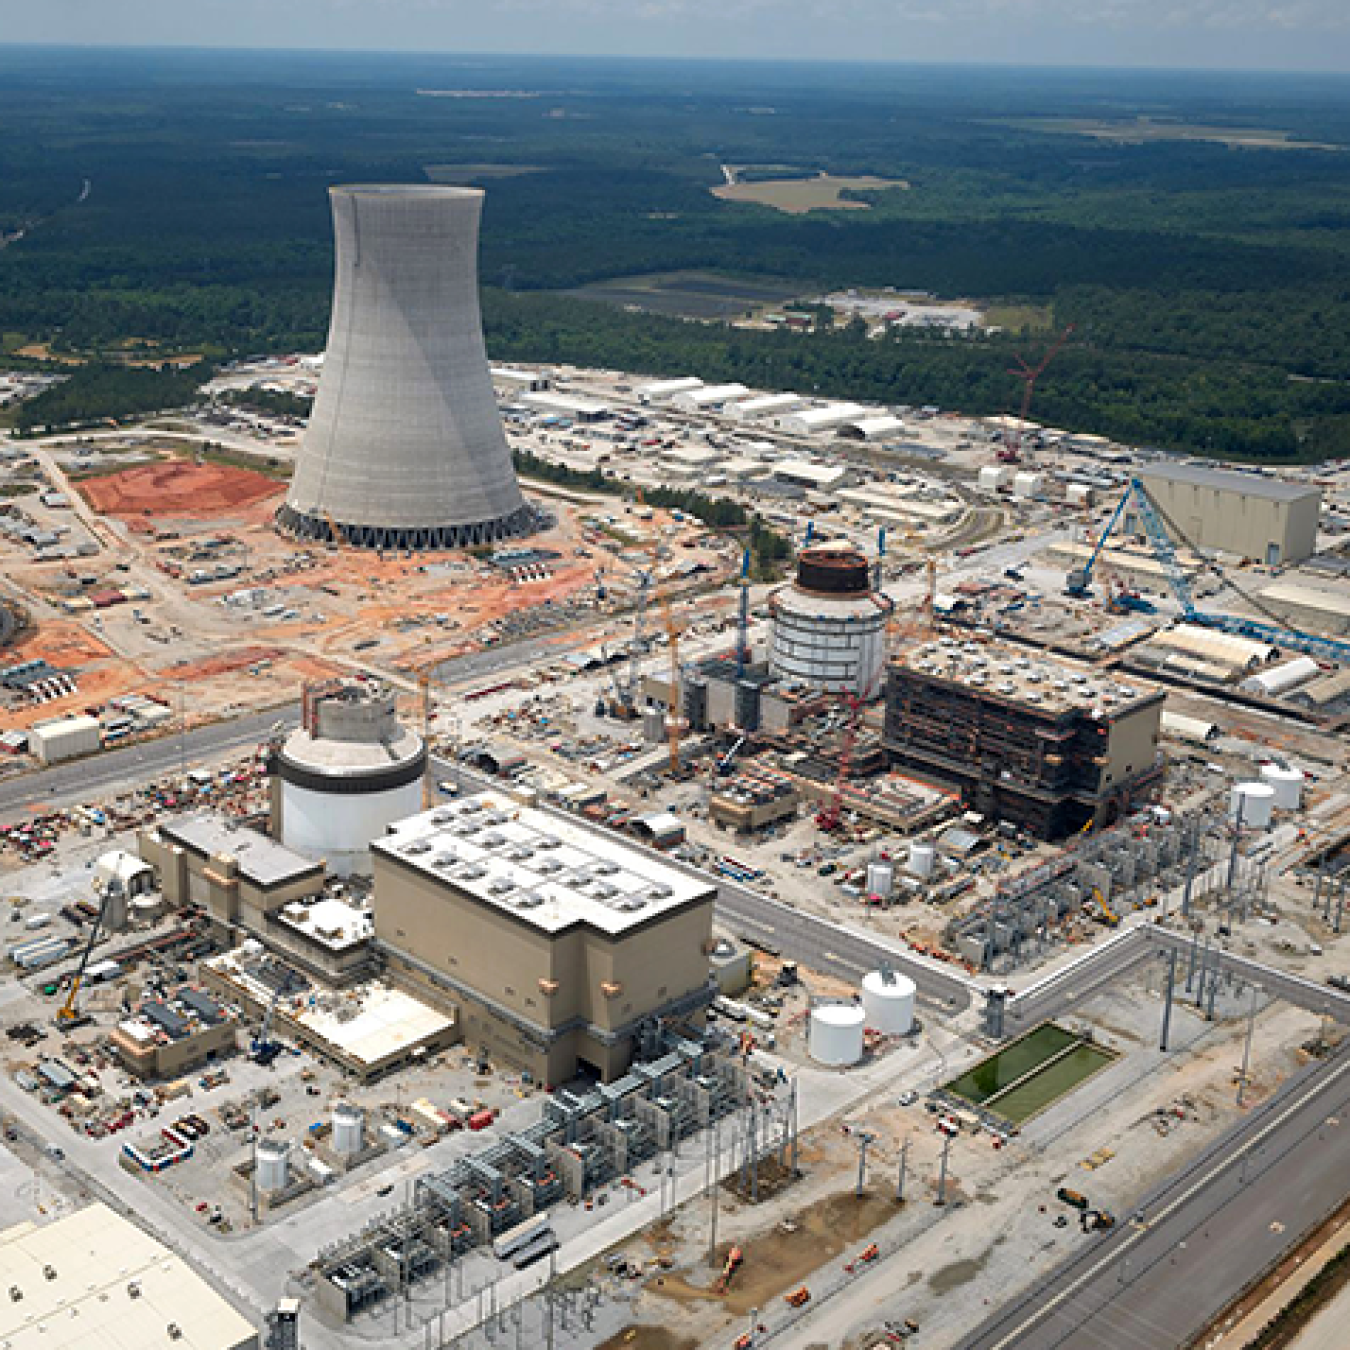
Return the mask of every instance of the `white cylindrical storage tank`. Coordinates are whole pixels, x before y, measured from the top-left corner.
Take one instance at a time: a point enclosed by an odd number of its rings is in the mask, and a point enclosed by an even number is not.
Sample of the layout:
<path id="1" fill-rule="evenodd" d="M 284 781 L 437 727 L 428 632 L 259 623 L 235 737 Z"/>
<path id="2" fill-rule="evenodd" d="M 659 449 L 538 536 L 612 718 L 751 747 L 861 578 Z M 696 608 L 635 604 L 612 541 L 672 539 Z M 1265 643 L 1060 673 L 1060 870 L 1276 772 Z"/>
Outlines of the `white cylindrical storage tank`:
<path id="1" fill-rule="evenodd" d="M 666 726 L 665 713 L 659 706 L 649 705 L 643 711 L 642 722 L 643 736 L 646 741 L 653 744 L 663 741 L 666 736 Z"/>
<path id="2" fill-rule="evenodd" d="M 265 1192 L 273 1192 L 285 1189 L 289 1182 L 289 1145 L 285 1142 L 262 1139 L 258 1142 L 255 1149 L 255 1169 L 258 1188 Z"/>
<path id="3" fill-rule="evenodd" d="M 978 484 L 981 489 L 988 491 L 996 491 L 1007 486 L 1012 473 L 1006 466 L 989 465 L 981 467 L 978 477 Z"/>
<path id="4" fill-rule="evenodd" d="M 811 1058 L 821 1065 L 842 1067 L 856 1064 L 862 1058 L 866 1015 L 862 1007 L 852 1004 L 818 1006 L 810 1012 L 808 1047 Z"/>
<path id="5" fill-rule="evenodd" d="M 1262 781 L 1274 790 L 1274 805 L 1277 810 L 1297 810 L 1301 805 L 1304 777 L 1300 770 L 1273 764 L 1268 764 L 1262 767 L 1260 775 Z"/>
<path id="6" fill-rule="evenodd" d="M 862 1003 L 866 1027 L 885 1035 L 908 1035 L 913 1029 L 915 1005 L 917 990 L 914 981 L 908 977 L 894 972 L 882 970 L 868 973 L 862 981 Z"/>
<path id="7" fill-rule="evenodd" d="M 1230 819 L 1241 824 L 1242 828 L 1257 829 L 1267 829 L 1271 823 L 1276 794 L 1275 788 L 1265 782 L 1248 782 L 1237 784 L 1232 790 L 1230 801 Z"/>
<path id="8" fill-rule="evenodd" d="M 932 843 L 916 842 L 910 845 L 906 869 L 909 874 L 920 879 L 927 880 L 933 875 L 936 863 L 936 847 Z"/>
<path id="9" fill-rule="evenodd" d="M 889 900 L 894 888 L 894 866 L 889 862 L 882 861 L 868 864 L 866 871 L 865 889 L 868 895 L 875 895 Z"/>
<path id="10" fill-rule="evenodd" d="M 1014 495 L 1019 498 L 1028 499 L 1040 496 L 1043 490 L 1044 483 L 1043 476 L 1037 472 L 1023 471 L 1015 474 L 1012 481 Z"/>
<path id="11" fill-rule="evenodd" d="M 334 1107 L 332 1118 L 332 1143 L 334 1152 L 342 1156 L 351 1157 L 361 1152 L 364 1145 L 364 1113 L 360 1108 L 350 1103 L 342 1102 Z"/>

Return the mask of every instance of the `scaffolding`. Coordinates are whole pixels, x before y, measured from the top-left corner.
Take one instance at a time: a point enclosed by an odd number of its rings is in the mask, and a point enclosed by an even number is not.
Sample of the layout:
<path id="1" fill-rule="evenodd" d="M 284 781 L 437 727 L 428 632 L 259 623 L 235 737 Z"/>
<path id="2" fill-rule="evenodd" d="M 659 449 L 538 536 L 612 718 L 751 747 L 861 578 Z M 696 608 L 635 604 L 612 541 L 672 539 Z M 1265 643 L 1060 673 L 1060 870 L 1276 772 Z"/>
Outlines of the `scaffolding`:
<path id="1" fill-rule="evenodd" d="M 1183 912 L 1209 891 L 1226 885 L 1216 871 L 1230 844 L 1231 832 L 1221 813 L 1207 807 L 1163 817 L 1151 810 L 1141 811 L 1112 829 L 1081 837 L 1048 861 L 1000 884 L 989 901 L 956 925 L 950 939 L 960 954 L 986 972 L 1005 972 L 1038 959 L 1056 939 L 1065 921 L 1084 915 L 1114 927 L 1127 912 L 1158 906 L 1161 897 L 1181 886 Z M 1253 870 L 1241 870 L 1242 885 L 1237 894 L 1244 910 L 1252 903 Z"/>

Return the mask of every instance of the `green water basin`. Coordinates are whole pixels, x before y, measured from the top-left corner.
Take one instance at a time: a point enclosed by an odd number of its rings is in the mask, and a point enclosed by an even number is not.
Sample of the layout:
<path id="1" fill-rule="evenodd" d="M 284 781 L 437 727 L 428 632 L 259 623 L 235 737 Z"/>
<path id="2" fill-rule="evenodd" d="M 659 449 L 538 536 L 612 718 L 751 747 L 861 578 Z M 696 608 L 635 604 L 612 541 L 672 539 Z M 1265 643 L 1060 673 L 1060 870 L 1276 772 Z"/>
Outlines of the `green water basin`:
<path id="1" fill-rule="evenodd" d="M 946 1085 L 946 1091 L 1018 1125 L 1034 1116 L 1114 1061 L 1115 1054 L 1049 1022 L 1018 1039 Z"/>

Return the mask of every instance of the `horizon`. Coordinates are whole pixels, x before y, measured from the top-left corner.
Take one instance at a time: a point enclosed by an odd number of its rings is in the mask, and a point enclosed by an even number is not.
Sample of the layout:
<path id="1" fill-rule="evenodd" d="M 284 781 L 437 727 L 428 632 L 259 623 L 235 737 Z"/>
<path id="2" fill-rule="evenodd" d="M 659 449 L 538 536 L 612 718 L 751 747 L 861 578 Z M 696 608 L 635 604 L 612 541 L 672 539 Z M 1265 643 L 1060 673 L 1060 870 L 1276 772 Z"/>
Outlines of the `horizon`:
<path id="1" fill-rule="evenodd" d="M 277 10 L 265 0 L 235 0 L 226 8 L 208 0 L 129 0 L 117 8 L 76 0 L 38 8 L 0 0 L 6 49 L 73 49 L 91 52 L 222 52 L 478 59 L 598 59 L 885 67 L 1350 76 L 1350 15 L 1337 0 L 1192 0 L 1186 5 L 1164 10 L 1142 0 L 948 0 L 941 7 L 924 0 L 788 0 L 647 0 L 637 6 L 612 0 L 502 0 L 488 8 L 464 5 L 462 0 L 296 0 Z"/>
<path id="2" fill-rule="evenodd" d="M 431 60 L 444 57 L 456 62 L 560 61 L 670 65 L 843 68 L 981 71 L 1072 74 L 1225 76 L 1294 79 L 1311 77 L 1350 81 L 1350 62 L 1344 69 L 1172 64 L 1093 63 L 1088 61 L 966 60 L 942 57 L 928 59 L 879 56 L 776 56 L 697 54 L 666 54 L 650 52 L 540 51 L 529 50 L 340 46 L 209 44 L 186 42 L 31 40 L 0 39 L 0 51 L 160 54 L 401 58 Z"/>

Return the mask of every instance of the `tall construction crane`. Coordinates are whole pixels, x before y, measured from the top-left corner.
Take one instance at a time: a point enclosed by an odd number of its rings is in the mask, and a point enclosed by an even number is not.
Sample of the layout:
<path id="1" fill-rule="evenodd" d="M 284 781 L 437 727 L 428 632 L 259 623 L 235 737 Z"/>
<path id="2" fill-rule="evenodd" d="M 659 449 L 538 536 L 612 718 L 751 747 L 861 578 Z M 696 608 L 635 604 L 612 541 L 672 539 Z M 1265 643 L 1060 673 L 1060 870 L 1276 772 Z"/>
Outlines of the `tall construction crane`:
<path id="1" fill-rule="evenodd" d="M 669 683 L 669 712 L 666 725 L 669 753 L 669 772 L 672 777 L 678 777 L 681 771 L 680 746 L 683 728 L 682 674 L 679 659 L 679 629 L 674 619 L 669 595 L 663 593 L 660 598 L 663 622 L 668 644 L 670 670 Z"/>
<path id="2" fill-rule="evenodd" d="M 55 1018 L 57 1026 L 64 1030 L 70 1030 L 82 1023 L 77 1006 L 78 997 L 93 949 L 106 922 L 111 901 L 122 892 L 122 882 L 114 876 L 105 883 L 100 900 L 99 908 L 82 951 L 76 971 L 71 980 L 66 999 Z"/>
<path id="3" fill-rule="evenodd" d="M 1228 572 L 1208 559 L 1152 497 L 1141 480 L 1132 477 L 1086 564 L 1066 576 L 1066 594 L 1079 598 L 1090 596 L 1094 571 L 1104 547 L 1124 515 L 1128 505 L 1133 502 L 1155 558 L 1161 566 L 1186 622 L 1342 663 L 1350 663 L 1350 643 L 1290 627 L 1275 610 L 1240 586 Z M 1241 616 L 1199 610 L 1194 602 L 1190 580 L 1177 557 L 1175 540 L 1182 542 L 1200 558 L 1205 569 L 1264 617 L 1264 621 Z"/>
<path id="4" fill-rule="evenodd" d="M 289 993 L 299 982 L 291 970 L 285 969 L 279 978 L 267 1007 L 262 1024 L 250 1047 L 250 1054 L 254 1061 L 264 1066 L 270 1066 L 282 1051 L 282 1045 L 272 1037 L 272 1031 L 276 1009 L 282 997 Z"/>
<path id="5" fill-rule="evenodd" d="M 738 583 L 739 588 L 736 651 L 737 684 L 744 678 L 751 659 L 749 628 L 750 624 L 750 572 L 751 554 L 748 546 L 743 553 L 741 571 Z"/>
<path id="6" fill-rule="evenodd" d="M 1037 381 L 1063 347 L 1074 330 L 1074 325 L 1069 324 L 1037 365 L 1033 368 L 1020 354 L 1014 354 L 1017 365 L 1008 371 L 1023 382 L 1023 395 L 1017 422 L 1005 429 L 1005 447 L 997 453 L 997 458 L 1001 463 L 1016 464 L 1023 460 L 1025 430 Z"/>
<path id="7" fill-rule="evenodd" d="M 843 699 L 848 713 L 841 741 L 835 782 L 829 802 L 816 814 L 815 822 L 818 828 L 828 833 L 836 831 L 842 823 L 843 800 L 853 756 L 860 730 L 862 714 L 867 695 L 855 694 L 844 694 Z"/>

